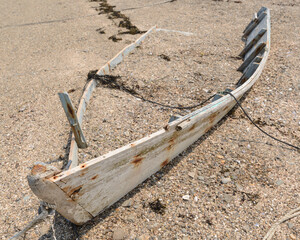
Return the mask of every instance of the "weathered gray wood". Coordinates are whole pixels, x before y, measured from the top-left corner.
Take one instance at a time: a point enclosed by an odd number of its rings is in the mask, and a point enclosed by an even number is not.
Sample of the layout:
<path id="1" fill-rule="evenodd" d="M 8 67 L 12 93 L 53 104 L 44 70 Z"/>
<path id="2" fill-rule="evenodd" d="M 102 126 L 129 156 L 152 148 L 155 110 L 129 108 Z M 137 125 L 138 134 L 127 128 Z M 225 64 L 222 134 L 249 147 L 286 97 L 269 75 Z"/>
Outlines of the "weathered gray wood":
<path id="1" fill-rule="evenodd" d="M 239 80 L 237 84 L 239 86 L 241 85 L 251 77 L 258 67 L 259 65 L 259 63 L 253 62 L 251 63 L 250 63 L 245 72 Z"/>
<path id="2" fill-rule="evenodd" d="M 268 30 L 264 29 L 261 29 L 257 35 L 248 43 L 239 55 L 240 57 L 244 57 L 245 54 L 254 46 L 265 33 Z"/>
<path id="3" fill-rule="evenodd" d="M 253 29 L 259 24 L 261 20 L 265 18 L 266 15 L 267 17 L 267 14 L 268 13 L 264 12 L 260 14 L 257 19 L 255 19 L 245 31 L 243 37 L 242 35 L 242 39 L 246 39 Z"/>
<path id="4" fill-rule="evenodd" d="M 243 71 L 251 62 L 261 51 L 265 48 L 266 44 L 265 42 L 259 42 L 257 46 L 256 45 L 252 47 L 251 52 L 250 50 L 246 55 L 246 57 L 244 61 L 238 69 L 238 71 L 244 72 Z M 250 51 L 250 54 L 247 54 L 249 53 Z"/>
<path id="5" fill-rule="evenodd" d="M 88 145 L 87 144 L 80 125 L 79 121 L 78 121 L 75 109 L 73 106 L 73 105 L 69 96 L 65 91 L 64 93 L 60 93 L 58 94 L 64 110 L 66 114 L 68 120 L 71 126 L 72 131 L 75 137 L 75 140 L 79 148 L 87 148 Z"/>
<path id="6" fill-rule="evenodd" d="M 88 215 L 83 215 L 78 209 L 74 212 L 79 213 L 76 217 L 72 215 L 72 205 L 68 212 L 72 216 L 65 216 L 71 221 L 76 224 L 81 224 L 89 218 L 88 214 L 95 216 L 102 211 L 117 201 L 140 183 L 165 165 L 194 142 L 220 120 L 236 103 L 230 95 L 226 95 L 221 98 L 185 116 L 179 118 L 168 124 L 168 127 L 109 153 L 68 170 L 55 174 L 47 179 L 52 185 L 59 188 L 51 191 L 51 197 L 44 195 L 48 187 L 44 188 L 40 185 L 35 186 L 35 194 L 52 202 L 56 202 L 63 205 L 62 199 L 69 197 L 76 206 L 80 206 Z M 257 80 L 260 75 L 265 64 L 270 50 L 270 21 L 269 10 L 265 10 L 268 14 L 267 23 L 267 37 L 265 50 L 262 54 L 262 59 L 254 58 L 261 62 L 260 63 L 249 79 L 240 86 L 231 92 L 239 100 L 253 85 Z M 55 194 L 56 190 L 60 194 L 64 193 L 63 197 L 59 197 L 57 202 Z M 40 176 L 37 181 L 44 181 L 46 177 Z M 66 210 L 59 207 L 59 211 L 66 212 Z"/>
<path id="7" fill-rule="evenodd" d="M 83 224 L 92 218 L 93 216 L 89 213 L 77 203 L 69 196 L 64 190 L 59 188 L 52 180 L 56 178 L 55 174 L 59 174 L 61 171 L 51 166 L 41 163 L 34 165 L 31 171 L 31 174 L 27 177 L 29 185 L 31 189 L 40 199 L 48 204 L 53 205 L 58 212 L 63 216 L 72 222 L 79 224 Z"/>
<path id="8" fill-rule="evenodd" d="M 254 14 L 254 16 L 251 21 L 246 27 L 243 32 L 244 33 L 246 32 L 253 23 L 253 22 L 257 21 L 259 15 L 267 10 L 267 8 L 263 7 L 258 11 L 258 12 Z"/>
<path id="9" fill-rule="evenodd" d="M 267 23 L 267 17 L 264 17 L 256 26 L 251 32 L 248 36 L 246 40 L 246 45 L 245 43 L 246 47 L 259 33 L 262 29 L 266 29 Z"/>

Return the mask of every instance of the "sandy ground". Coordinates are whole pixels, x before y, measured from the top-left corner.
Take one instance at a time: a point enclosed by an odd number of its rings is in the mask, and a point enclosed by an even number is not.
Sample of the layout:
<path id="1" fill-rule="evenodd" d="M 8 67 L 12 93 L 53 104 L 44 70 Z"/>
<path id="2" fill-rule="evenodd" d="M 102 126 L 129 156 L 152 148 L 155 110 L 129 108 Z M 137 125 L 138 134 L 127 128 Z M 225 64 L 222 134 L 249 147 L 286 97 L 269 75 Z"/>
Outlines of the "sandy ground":
<path id="1" fill-rule="evenodd" d="M 241 109 L 237 109 L 184 153 L 112 207 L 83 226 L 77 227 L 56 214 L 28 232 L 25 239 L 217 239 L 261 239 L 275 221 L 300 204 L 299 154 L 263 136 L 243 115 Z M 22 228 L 36 215 L 39 201 L 29 189 L 26 177 L 34 163 L 38 161 L 61 167 L 66 158 L 68 138 L 70 130 L 57 95 L 61 91 L 69 91 L 74 104 L 78 101 L 90 70 L 97 69 L 139 35 L 122 34 L 126 29 L 118 26 L 120 19 L 110 19 L 107 13 L 98 15 L 99 2 L 46 0 L 42 2 L 33 0 L 12 2 L 1 0 L 0 23 L 0 93 L 0 185 L 0 237 L 5 240 Z M 300 70 L 298 66 L 300 58 L 299 40 L 300 0 L 241 1 L 185 0 L 153 5 L 156 1 L 125 1 L 115 0 L 107 2 L 126 15 L 139 30 L 144 31 L 155 25 L 159 27 L 195 33 L 192 37 L 161 33 L 148 39 L 145 44 L 116 69 L 115 74 L 146 96 L 168 104 L 193 104 L 207 96 L 209 91 L 215 92 L 236 82 L 240 74 L 234 71 L 242 61 L 235 58 L 244 46 L 239 37 L 254 13 L 262 6 L 270 7 L 272 23 L 272 45 L 269 59 L 261 77 L 242 103 L 245 108 L 260 126 L 277 137 L 299 146 L 300 142 Z M 137 100 L 124 92 L 99 86 L 89 107 L 83 127 L 88 141 L 99 140 L 99 148 L 80 152 L 81 161 L 85 161 L 134 139 L 149 133 L 162 126 L 172 112 Z M 295 218 L 281 225 L 273 239 L 300 239 L 300 218 Z M 149 205 L 158 199 L 165 207 L 163 212 L 155 213 Z M 135 125 L 122 121 L 123 114 Z M 163 68 L 163 73 L 151 72 L 151 68 L 156 70 Z M 161 57 L 161 53 L 171 58 L 169 62 Z M 230 178 L 230 182 L 221 184 L 223 178 Z M 183 200 L 183 195 L 189 195 L 190 201 Z M 177 80 L 182 84 L 180 89 L 176 85 Z M 174 87 L 166 92 L 168 84 Z M 145 119 L 149 127 L 141 124 Z M 127 124 L 132 129 L 125 132 Z M 156 119 L 151 119 L 151 114 L 155 114 Z M 132 134 L 133 130 L 140 134 Z"/>

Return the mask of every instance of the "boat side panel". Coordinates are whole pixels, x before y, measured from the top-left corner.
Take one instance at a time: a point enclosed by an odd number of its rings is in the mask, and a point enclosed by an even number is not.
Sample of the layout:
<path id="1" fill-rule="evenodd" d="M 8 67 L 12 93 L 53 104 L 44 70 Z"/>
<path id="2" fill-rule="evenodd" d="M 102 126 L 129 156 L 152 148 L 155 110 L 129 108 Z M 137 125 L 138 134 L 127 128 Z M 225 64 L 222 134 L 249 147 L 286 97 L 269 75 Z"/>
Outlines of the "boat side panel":
<path id="1" fill-rule="evenodd" d="M 154 173 L 164 166 L 189 146 L 206 132 L 220 120 L 234 105 L 233 100 L 230 105 L 226 104 L 222 104 L 210 111 L 205 112 L 200 116 L 192 120 L 187 120 L 182 130 L 162 131 L 160 135 L 146 141 L 139 146 L 132 146 L 125 151 L 117 152 L 112 156 L 102 160 L 99 162 L 90 166 L 83 164 L 74 172 L 70 174 L 66 172 L 59 176 L 60 180 L 49 179 L 53 181 L 75 201 L 90 213 L 95 216 L 100 212 L 117 201 Z"/>

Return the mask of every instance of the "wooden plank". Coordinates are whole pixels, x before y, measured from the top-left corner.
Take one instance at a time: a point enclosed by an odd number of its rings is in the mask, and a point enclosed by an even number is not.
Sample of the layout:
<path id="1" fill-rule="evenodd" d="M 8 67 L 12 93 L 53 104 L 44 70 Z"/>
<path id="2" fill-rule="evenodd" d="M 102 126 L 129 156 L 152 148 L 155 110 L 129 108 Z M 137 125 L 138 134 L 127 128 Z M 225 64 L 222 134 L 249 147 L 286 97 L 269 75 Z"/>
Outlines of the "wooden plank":
<path id="1" fill-rule="evenodd" d="M 54 205 L 54 208 L 63 216 L 72 222 L 80 225 L 90 220 L 93 216 L 89 213 L 83 208 L 79 205 L 69 196 L 53 182 L 48 180 L 50 178 L 61 171 L 49 165 L 43 163 L 39 163 L 34 166 L 31 171 L 31 174 L 27 177 L 29 185 L 31 189 L 34 193 L 36 195 L 45 202 L 51 205 Z"/>
<path id="2" fill-rule="evenodd" d="M 253 22 L 257 21 L 257 17 L 267 10 L 267 8 L 263 7 L 258 11 L 258 12 L 254 14 L 254 16 L 251 21 L 246 27 L 243 32 L 244 34 L 252 24 Z"/>
<path id="3" fill-rule="evenodd" d="M 117 201 L 144 180 L 165 165 L 195 141 L 221 119 L 236 103 L 229 94 L 199 109 L 168 124 L 170 126 L 148 136 L 95 159 L 63 172 L 54 174 L 53 176 L 47 176 L 47 180 L 59 188 L 51 191 L 51 197 L 49 201 L 53 202 L 56 198 L 55 191 L 63 193 L 72 200 L 72 204 L 76 204 L 89 214 L 95 216 L 100 212 Z M 266 47 L 259 64 L 256 70 L 247 81 L 233 91 L 232 93 L 238 100 L 242 97 L 244 93 L 248 91 L 258 79 L 266 62 L 270 49 L 270 20 L 269 11 L 267 10 L 268 15 Z M 75 218 L 72 211 L 68 212 L 73 216 L 66 216 L 69 220 L 76 224 L 81 224 L 89 218 L 82 216 L 83 219 Z M 42 199 L 50 198 L 44 195 L 47 189 L 37 186 L 34 193 Z M 59 207 L 58 213 L 67 211 Z M 45 181 L 45 177 L 41 176 L 38 181 Z"/>
<path id="4" fill-rule="evenodd" d="M 252 31 L 261 21 L 262 20 L 268 15 L 266 14 L 268 13 L 264 12 L 260 14 L 256 20 L 251 23 L 251 24 L 245 32 L 243 36 L 242 35 L 242 39 L 246 39 L 248 36 Z"/>
<path id="5" fill-rule="evenodd" d="M 261 29 L 257 35 L 248 43 L 239 55 L 240 57 L 244 57 L 245 54 L 254 46 L 265 33 L 268 30 L 264 29 Z"/>
<path id="6" fill-rule="evenodd" d="M 88 145 L 87 144 L 84 136 L 79 122 L 75 113 L 75 108 L 74 108 L 70 98 L 69 97 L 68 93 L 64 92 L 65 93 L 60 93 L 58 94 L 64 110 L 66 114 L 68 120 L 71 126 L 72 131 L 75 137 L 75 140 L 79 148 L 87 148 Z"/>
<path id="7" fill-rule="evenodd" d="M 246 40 L 246 45 L 245 43 L 246 47 L 259 33 L 262 29 L 266 29 L 267 27 L 267 17 L 264 17 L 256 26 L 251 32 L 248 36 Z"/>
<path id="8" fill-rule="evenodd" d="M 263 42 L 260 40 L 257 44 L 253 46 L 249 52 L 245 55 L 245 59 L 244 61 L 238 69 L 238 71 L 244 72 L 243 71 L 251 62 L 261 51 L 265 48 L 266 44 L 267 43 Z"/>
<path id="9" fill-rule="evenodd" d="M 234 105 L 234 99 L 228 99 L 230 105 L 225 101 L 221 104 L 216 104 L 212 109 L 203 112 L 193 119 L 188 119 L 181 124 L 181 130 L 177 131 L 175 127 L 169 131 L 163 129 L 149 136 L 110 153 L 105 156 L 97 158 L 68 171 L 63 173 L 53 180 L 64 191 L 73 193 L 75 189 L 81 189 L 72 199 L 94 216 L 118 200 L 140 183 L 164 166 L 207 131 L 223 117 Z"/>
<path id="10" fill-rule="evenodd" d="M 237 86 L 240 86 L 241 85 L 251 77 L 258 67 L 259 65 L 259 63 L 251 62 L 253 63 L 250 63 L 245 72 L 239 80 L 237 84 Z"/>

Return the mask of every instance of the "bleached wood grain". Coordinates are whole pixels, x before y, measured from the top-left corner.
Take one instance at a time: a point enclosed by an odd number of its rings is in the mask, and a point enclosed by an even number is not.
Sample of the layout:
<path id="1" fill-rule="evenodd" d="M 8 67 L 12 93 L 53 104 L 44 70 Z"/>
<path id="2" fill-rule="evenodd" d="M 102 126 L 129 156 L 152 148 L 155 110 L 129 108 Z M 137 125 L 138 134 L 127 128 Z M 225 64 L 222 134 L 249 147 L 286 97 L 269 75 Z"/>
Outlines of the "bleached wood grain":
<path id="1" fill-rule="evenodd" d="M 164 166 L 180 153 L 188 147 L 220 120 L 236 103 L 230 95 L 225 96 L 199 109 L 168 124 L 168 126 L 144 138 L 127 145 L 109 153 L 68 170 L 55 175 L 47 179 L 58 187 L 59 191 L 63 191 L 72 201 L 94 217 L 108 207 L 117 201 L 154 173 Z M 231 92 L 238 100 L 249 90 L 259 77 L 266 62 L 270 49 L 270 14 L 268 9 L 266 9 L 267 19 L 265 28 L 267 29 L 266 35 L 265 50 L 262 54 L 260 63 L 250 78 L 237 88 Z M 82 224 L 85 220 L 73 216 L 65 215 L 65 211 L 61 210 L 61 214 L 76 224 Z M 35 192 L 38 196 L 43 197 L 42 192 L 48 190 L 45 188 Z M 63 205 L 63 198 L 56 203 Z"/>

